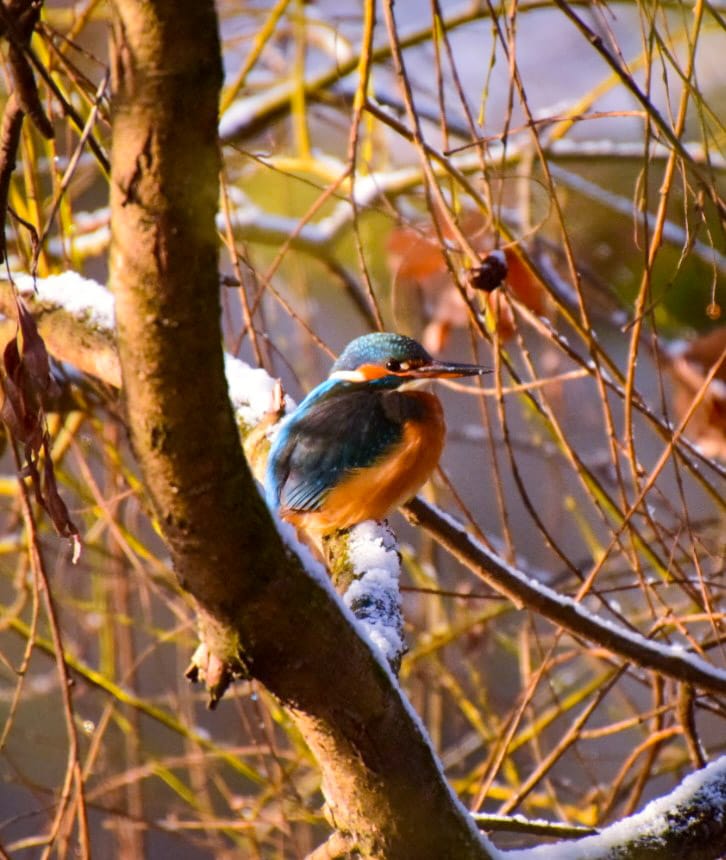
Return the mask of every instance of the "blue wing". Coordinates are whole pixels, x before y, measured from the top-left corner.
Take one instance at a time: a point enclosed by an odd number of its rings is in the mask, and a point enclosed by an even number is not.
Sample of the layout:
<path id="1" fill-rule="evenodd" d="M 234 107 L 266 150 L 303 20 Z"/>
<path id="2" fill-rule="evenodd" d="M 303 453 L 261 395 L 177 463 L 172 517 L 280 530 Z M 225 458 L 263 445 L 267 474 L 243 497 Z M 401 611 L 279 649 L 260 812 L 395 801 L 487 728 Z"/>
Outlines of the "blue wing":
<path id="1" fill-rule="evenodd" d="M 327 493 L 341 481 L 346 474 L 374 463 L 401 439 L 403 425 L 398 416 L 392 416 L 380 392 L 356 389 L 340 391 L 340 382 L 328 381 L 311 392 L 283 427 L 272 445 L 267 465 L 266 486 L 269 505 L 283 510 L 312 511 L 321 509 Z"/>

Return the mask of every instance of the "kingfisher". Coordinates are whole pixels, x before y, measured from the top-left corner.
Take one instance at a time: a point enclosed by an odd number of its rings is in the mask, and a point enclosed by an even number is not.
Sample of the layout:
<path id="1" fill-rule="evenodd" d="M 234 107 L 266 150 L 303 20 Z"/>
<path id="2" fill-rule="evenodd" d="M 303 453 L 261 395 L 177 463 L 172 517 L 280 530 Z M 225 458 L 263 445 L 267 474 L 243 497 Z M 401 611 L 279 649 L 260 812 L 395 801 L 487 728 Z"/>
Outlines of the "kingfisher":
<path id="1" fill-rule="evenodd" d="M 369 519 L 379 520 L 416 494 L 435 468 L 443 448 L 445 433 L 443 410 L 439 399 L 429 391 L 411 390 L 412 383 L 430 379 L 478 376 L 490 371 L 477 365 L 436 361 L 417 341 L 399 333 L 381 332 L 364 335 L 349 343 L 334 363 L 327 379 L 311 391 L 283 425 L 271 444 L 265 481 L 268 504 L 290 522 L 316 539 Z"/>

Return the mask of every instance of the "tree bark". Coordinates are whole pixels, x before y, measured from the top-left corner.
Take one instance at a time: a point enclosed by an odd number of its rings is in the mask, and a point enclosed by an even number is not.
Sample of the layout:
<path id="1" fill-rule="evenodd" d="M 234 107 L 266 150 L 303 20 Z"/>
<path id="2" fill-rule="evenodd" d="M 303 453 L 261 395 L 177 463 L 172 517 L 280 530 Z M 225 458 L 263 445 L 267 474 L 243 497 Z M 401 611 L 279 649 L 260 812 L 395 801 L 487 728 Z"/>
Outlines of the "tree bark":
<path id="1" fill-rule="evenodd" d="M 221 662 L 250 672 L 290 707 L 322 768 L 326 795 L 337 828 L 350 835 L 363 855 L 393 858 L 488 857 L 489 850 L 448 788 L 420 726 L 408 710 L 393 679 L 351 627 L 328 588 L 312 579 L 283 545 L 245 462 L 231 411 L 223 369 L 215 217 L 218 195 L 217 103 L 222 78 L 215 6 L 210 0 L 181 5 L 173 0 L 116 0 L 114 24 L 111 283 L 116 299 L 119 355 L 132 445 L 181 582 L 196 598 L 202 610 L 203 638 L 208 649 Z"/>

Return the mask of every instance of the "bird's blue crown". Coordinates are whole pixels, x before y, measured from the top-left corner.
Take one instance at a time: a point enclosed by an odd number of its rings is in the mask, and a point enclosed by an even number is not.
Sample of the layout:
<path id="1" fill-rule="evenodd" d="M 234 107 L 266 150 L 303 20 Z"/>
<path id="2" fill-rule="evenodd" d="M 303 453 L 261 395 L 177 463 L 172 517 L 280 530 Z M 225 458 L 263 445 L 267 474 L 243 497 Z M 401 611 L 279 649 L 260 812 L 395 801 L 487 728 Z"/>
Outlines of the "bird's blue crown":
<path id="1" fill-rule="evenodd" d="M 410 362 L 418 364 L 428 364 L 433 360 L 428 352 L 416 341 L 404 335 L 387 332 L 377 332 L 361 336 L 349 343 L 332 367 L 330 372 L 353 370 L 366 364 L 379 365 L 384 365 L 387 361 Z"/>

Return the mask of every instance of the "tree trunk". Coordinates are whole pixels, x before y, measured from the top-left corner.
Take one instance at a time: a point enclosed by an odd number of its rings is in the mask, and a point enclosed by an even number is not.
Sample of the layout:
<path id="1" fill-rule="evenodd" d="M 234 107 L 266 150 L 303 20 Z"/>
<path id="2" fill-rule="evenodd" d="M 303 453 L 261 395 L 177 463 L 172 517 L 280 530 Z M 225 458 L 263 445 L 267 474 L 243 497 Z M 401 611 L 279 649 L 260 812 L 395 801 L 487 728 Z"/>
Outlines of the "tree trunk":
<path id="1" fill-rule="evenodd" d="M 448 789 L 429 744 L 388 672 L 356 633 L 326 586 L 312 579 L 283 545 L 244 460 L 227 393 L 220 336 L 220 311 L 215 220 L 218 196 L 217 102 L 222 78 L 216 16 L 213 2 L 116 0 L 114 25 L 111 284 L 115 294 L 119 352 L 131 440 L 150 497 L 182 583 L 202 606 L 203 638 L 214 656 L 236 669 L 241 664 L 290 707 L 322 768 L 327 799 L 339 830 L 349 833 L 363 855 L 395 858 L 488 857 L 490 851 Z"/>

